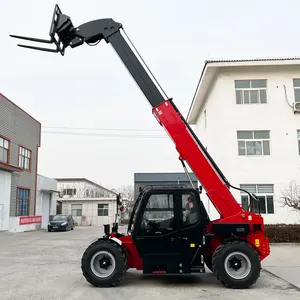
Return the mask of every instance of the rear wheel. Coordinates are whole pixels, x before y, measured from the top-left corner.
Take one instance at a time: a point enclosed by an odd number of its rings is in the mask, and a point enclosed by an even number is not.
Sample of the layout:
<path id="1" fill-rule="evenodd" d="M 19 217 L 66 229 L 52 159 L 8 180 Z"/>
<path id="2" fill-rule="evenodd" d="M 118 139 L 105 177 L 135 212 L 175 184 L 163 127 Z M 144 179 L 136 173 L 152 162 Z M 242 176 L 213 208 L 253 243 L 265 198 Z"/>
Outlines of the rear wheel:
<path id="1" fill-rule="evenodd" d="M 89 283 L 95 286 L 100 287 L 104 287 L 115 286 L 120 282 L 124 275 L 127 269 L 127 259 L 121 247 L 113 242 L 106 240 L 98 240 L 89 246 L 84 253 L 82 257 L 81 264 L 82 271 L 84 276 Z"/>
<path id="2" fill-rule="evenodd" d="M 248 288 L 256 282 L 260 275 L 261 265 L 259 257 L 257 253 L 251 246 L 244 242 L 238 241 L 234 241 L 218 247 L 213 255 L 212 260 L 212 264 L 213 270 L 217 277 L 219 281 L 227 287 L 241 289 Z"/>

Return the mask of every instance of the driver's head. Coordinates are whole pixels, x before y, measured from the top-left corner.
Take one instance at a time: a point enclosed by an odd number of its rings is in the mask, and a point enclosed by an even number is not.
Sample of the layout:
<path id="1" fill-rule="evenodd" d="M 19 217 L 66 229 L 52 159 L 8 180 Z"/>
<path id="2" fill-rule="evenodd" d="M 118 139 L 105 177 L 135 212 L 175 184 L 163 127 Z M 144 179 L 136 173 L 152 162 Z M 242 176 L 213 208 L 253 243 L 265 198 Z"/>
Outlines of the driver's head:
<path id="1" fill-rule="evenodd" d="M 186 206 L 187 210 L 191 210 L 194 206 L 195 201 L 195 197 L 194 195 L 190 195 L 187 199 L 187 204 Z"/>

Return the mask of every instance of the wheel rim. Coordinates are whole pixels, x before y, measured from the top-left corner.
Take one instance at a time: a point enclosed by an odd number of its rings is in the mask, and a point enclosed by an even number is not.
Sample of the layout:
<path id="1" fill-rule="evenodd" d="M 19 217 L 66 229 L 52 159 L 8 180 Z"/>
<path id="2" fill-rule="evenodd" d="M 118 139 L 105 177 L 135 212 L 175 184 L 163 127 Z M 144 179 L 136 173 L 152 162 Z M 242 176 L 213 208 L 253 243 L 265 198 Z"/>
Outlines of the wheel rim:
<path id="1" fill-rule="evenodd" d="M 224 263 L 225 269 L 228 275 L 235 279 L 243 279 L 248 276 L 251 270 L 251 264 L 250 260 L 246 254 L 239 252 L 233 252 L 227 256 Z"/>
<path id="2" fill-rule="evenodd" d="M 90 265 L 92 271 L 97 277 L 104 278 L 109 276 L 114 272 L 116 264 L 114 256 L 110 253 L 106 251 L 98 251 L 98 252 L 94 254 L 91 260 Z"/>

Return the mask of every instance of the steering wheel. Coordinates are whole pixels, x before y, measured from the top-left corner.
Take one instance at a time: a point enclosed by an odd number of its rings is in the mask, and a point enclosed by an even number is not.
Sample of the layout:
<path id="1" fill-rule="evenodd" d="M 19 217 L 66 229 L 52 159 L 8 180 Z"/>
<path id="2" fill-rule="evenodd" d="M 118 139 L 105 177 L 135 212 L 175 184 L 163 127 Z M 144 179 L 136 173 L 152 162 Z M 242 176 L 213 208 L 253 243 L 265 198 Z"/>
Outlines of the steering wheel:
<path id="1" fill-rule="evenodd" d="M 145 230 L 148 234 L 149 233 L 154 230 L 158 230 L 160 226 L 160 224 L 155 221 L 150 220 L 145 217 L 142 220 L 141 224 L 141 228 Z"/>

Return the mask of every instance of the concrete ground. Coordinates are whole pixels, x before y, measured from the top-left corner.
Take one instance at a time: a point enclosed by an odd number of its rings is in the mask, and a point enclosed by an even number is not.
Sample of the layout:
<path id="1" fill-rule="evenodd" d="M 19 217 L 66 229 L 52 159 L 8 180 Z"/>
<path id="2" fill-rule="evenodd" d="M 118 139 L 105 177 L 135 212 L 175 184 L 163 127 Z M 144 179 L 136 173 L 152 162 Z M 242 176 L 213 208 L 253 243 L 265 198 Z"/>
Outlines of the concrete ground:
<path id="1" fill-rule="evenodd" d="M 180 276 L 156 277 L 146 276 L 137 271 L 129 270 L 120 285 L 114 288 L 96 288 L 87 283 L 81 273 L 80 264 L 81 255 L 91 240 L 103 233 L 102 229 L 89 227 L 87 228 L 77 228 L 73 231 L 67 232 L 49 233 L 44 231 L 21 233 L 0 233 L 0 300 L 7 300 L 77 300 L 81 299 L 88 300 L 92 299 L 103 300 L 152 299 L 166 300 L 170 299 L 174 300 L 219 299 L 225 300 L 240 299 L 246 300 L 251 299 L 264 300 L 270 297 L 275 300 L 283 299 L 292 300 L 300 300 L 300 289 L 289 283 L 263 270 L 257 284 L 248 290 L 232 290 L 224 288 L 211 273 L 188 276 Z M 269 269 L 274 271 L 278 263 L 284 265 L 284 258 L 294 258 L 298 251 L 288 246 L 274 247 L 274 253 L 270 259 L 265 262 Z"/>
<path id="2" fill-rule="evenodd" d="M 271 253 L 262 263 L 263 268 L 279 277 L 296 286 L 300 289 L 300 244 L 289 244 L 291 245 L 283 244 L 276 245 L 272 244 L 271 247 Z"/>

